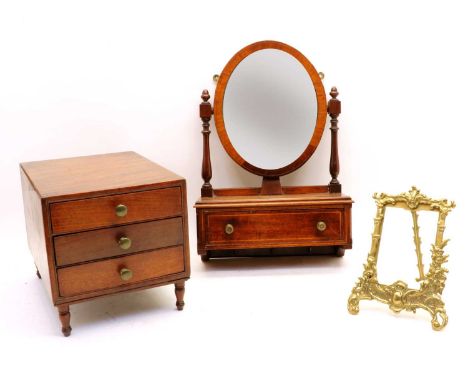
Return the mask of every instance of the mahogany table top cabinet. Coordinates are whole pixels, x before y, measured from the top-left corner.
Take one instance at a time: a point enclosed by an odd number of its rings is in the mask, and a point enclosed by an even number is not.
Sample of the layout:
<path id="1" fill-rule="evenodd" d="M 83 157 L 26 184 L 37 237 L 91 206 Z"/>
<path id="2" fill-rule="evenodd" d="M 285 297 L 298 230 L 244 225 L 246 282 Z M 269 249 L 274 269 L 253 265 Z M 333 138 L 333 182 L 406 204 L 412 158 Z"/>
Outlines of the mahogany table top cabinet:
<path id="1" fill-rule="evenodd" d="M 209 101 L 210 97 L 208 90 L 201 92 L 200 117 L 202 121 L 203 149 L 201 198 L 195 204 L 197 216 L 197 248 L 202 260 L 225 257 L 289 255 L 317 253 L 343 256 L 345 249 L 352 248 L 351 221 L 352 198 L 341 194 L 341 185 L 337 178 L 339 173 L 338 138 L 338 120 L 341 110 L 341 102 L 337 99 L 338 91 L 333 87 L 327 100 L 321 76 L 307 58 L 293 47 L 276 41 L 260 41 L 252 44 L 242 49 L 227 63 L 220 76 L 213 76 L 217 82 L 213 107 Z M 261 188 L 246 188 L 214 189 L 210 182 L 212 175 L 209 141 L 212 114 L 220 141 L 228 154 L 237 164 L 246 170 L 262 177 Z M 327 119 L 327 112 L 330 116 L 331 144 L 330 169 L 331 179 L 328 185 L 285 187 L 281 186 L 280 177 L 297 170 L 311 157 L 320 142 Z"/>
<path id="2" fill-rule="evenodd" d="M 69 336 L 71 331 L 69 305 L 102 296 L 174 283 L 178 310 L 182 310 L 185 282 L 190 277 L 189 247 L 185 180 L 177 175 L 133 152 L 108 154 L 24 163 L 20 166 L 28 242 L 37 270 L 37 276 L 42 279 L 53 303 L 58 309 L 64 335 Z"/>

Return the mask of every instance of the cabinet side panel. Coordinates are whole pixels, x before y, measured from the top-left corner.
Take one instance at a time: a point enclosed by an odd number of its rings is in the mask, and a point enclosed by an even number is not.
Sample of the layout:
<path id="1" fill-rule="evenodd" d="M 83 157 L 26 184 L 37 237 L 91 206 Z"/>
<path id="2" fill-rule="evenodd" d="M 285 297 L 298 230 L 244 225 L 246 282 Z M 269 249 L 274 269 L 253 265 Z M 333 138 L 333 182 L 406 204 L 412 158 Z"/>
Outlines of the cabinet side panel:
<path id="1" fill-rule="evenodd" d="M 187 277 L 190 277 L 191 272 L 190 259 L 190 254 L 189 231 L 189 224 L 188 215 L 187 200 L 186 181 L 184 178 L 181 182 L 181 193 L 183 212 L 184 220 L 183 218 L 184 250 L 185 272 L 187 273 Z"/>
<path id="2" fill-rule="evenodd" d="M 44 284 L 50 296 L 52 297 L 50 278 L 50 274 L 48 264 L 42 209 L 42 204 L 39 196 L 32 186 L 28 178 L 21 168 L 21 176 L 23 200 L 24 211 L 28 242 L 28 245 L 33 257 L 36 266 L 41 275 Z"/>
<path id="3" fill-rule="evenodd" d="M 205 222 L 204 224 L 205 214 L 204 209 L 197 208 L 196 210 L 197 230 L 197 251 L 199 255 L 205 255 L 206 253 L 205 242 L 206 242 L 205 237 Z"/>
<path id="4" fill-rule="evenodd" d="M 349 245 L 348 249 L 351 249 L 352 247 L 352 205 L 350 205 L 348 209 L 346 211 L 346 220 L 348 224 L 347 231 L 348 229 L 348 239 Z"/>

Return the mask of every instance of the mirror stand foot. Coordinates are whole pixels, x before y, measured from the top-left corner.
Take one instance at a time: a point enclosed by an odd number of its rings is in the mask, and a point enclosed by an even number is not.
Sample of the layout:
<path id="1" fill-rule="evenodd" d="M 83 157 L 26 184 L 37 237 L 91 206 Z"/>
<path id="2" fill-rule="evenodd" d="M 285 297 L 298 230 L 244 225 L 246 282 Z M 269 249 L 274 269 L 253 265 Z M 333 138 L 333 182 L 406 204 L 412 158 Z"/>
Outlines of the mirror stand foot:
<path id="1" fill-rule="evenodd" d="M 335 256 L 339 257 L 343 257 L 345 253 L 345 249 L 342 247 L 336 247 L 335 250 Z"/>

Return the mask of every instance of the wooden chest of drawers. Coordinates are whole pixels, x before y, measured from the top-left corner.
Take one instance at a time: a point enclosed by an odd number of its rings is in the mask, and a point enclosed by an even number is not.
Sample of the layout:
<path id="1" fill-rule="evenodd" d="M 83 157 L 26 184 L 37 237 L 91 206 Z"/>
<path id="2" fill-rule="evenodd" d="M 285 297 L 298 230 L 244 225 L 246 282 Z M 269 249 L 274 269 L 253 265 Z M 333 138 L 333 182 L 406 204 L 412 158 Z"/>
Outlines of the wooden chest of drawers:
<path id="1" fill-rule="evenodd" d="M 243 189 L 243 195 L 231 195 L 232 190 L 214 190 L 214 197 L 201 197 L 195 205 L 197 215 L 198 252 L 204 261 L 218 257 L 235 257 L 255 255 L 326 253 L 342 256 L 345 249 L 352 248 L 351 225 L 351 212 L 352 202 L 351 198 L 337 193 L 329 193 L 318 186 L 307 188 L 308 193 L 295 193 L 298 188 L 294 187 L 284 188 L 286 194 L 273 196 L 259 195 L 256 189 Z"/>
<path id="2" fill-rule="evenodd" d="M 37 269 L 37 276 L 42 278 L 54 305 L 58 308 L 63 333 L 66 337 L 71 333 L 69 305 L 75 303 L 105 295 L 174 283 L 178 309 L 182 311 L 185 281 L 189 278 L 190 272 L 186 194 L 186 185 L 184 179 L 133 152 L 111 154 L 24 163 L 20 165 L 28 241 Z"/>

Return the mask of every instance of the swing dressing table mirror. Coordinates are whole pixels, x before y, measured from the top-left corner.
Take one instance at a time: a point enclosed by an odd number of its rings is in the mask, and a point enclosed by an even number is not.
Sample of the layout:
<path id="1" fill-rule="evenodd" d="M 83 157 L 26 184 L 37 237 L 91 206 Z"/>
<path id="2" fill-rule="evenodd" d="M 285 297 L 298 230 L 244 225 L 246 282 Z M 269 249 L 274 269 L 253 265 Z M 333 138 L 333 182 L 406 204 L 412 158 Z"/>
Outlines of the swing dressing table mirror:
<path id="1" fill-rule="evenodd" d="M 196 202 L 198 252 L 203 261 L 220 257 L 236 257 L 266 255 L 289 255 L 318 253 L 342 256 L 345 249 L 351 248 L 351 198 L 341 194 L 341 185 L 338 180 L 339 166 L 337 137 L 338 122 L 341 106 L 336 88 L 332 88 L 328 105 L 324 88 L 320 76 L 307 58 L 291 46 L 275 41 L 261 41 L 243 48 L 228 62 L 218 79 L 213 108 L 209 101 L 210 96 L 207 90 L 203 90 L 200 117 L 203 123 L 203 150 L 201 198 Z M 210 182 L 212 175 L 209 142 L 210 122 L 212 114 L 221 143 L 229 156 L 239 165 L 248 171 L 262 177 L 261 188 L 245 188 L 213 189 Z M 332 179 L 328 185 L 283 187 L 279 178 L 296 170 L 311 157 L 320 142 L 326 122 L 327 111 L 331 118 L 331 144 L 330 171 Z"/>

